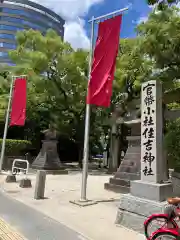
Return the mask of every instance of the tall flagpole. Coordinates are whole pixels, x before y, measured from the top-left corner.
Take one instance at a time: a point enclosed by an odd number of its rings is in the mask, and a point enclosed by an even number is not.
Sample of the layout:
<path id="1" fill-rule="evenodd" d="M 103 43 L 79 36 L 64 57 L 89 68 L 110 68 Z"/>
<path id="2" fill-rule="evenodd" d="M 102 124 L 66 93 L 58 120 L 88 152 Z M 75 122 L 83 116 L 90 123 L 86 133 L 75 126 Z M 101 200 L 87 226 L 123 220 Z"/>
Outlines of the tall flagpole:
<path id="1" fill-rule="evenodd" d="M 7 134 L 8 127 L 9 121 L 10 110 L 11 106 L 12 94 L 13 90 L 14 80 L 15 79 L 13 75 L 12 77 L 10 89 L 9 96 L 8 106 L 7 108 L 6 117 L 4 131 L 2 145 L 1 150 L 0 165 L 0 171 L 2 171 L 3 162 L 4 158 L 5 150 L 5 146 Z"/>
<path id="2" fill-rule="evenodd" d="M 86 195 L 87 183 L 88 171 L 89 153 L 89 139 L 90 121 L 90 105 L 88 104 L 86 104 L 86 108 L 85 125 L 84 143 L 83 162 L 82 181 L 81 192 L 81 196 L 80 201 L 87 201 Z M 96 21 L 101 20 L 104 18 L 114 15 L 119 14 L 127 10 L 128 10 L 128 8 L 124 8 L 107 14 L 105 15 L 100 16 L 96 18 L 95 19 L 93 15 L 92 19 L 88 22 L 91 22 L 91 38 L 90 43 L 89 62 L 89 68 L 88 81 L 90 80 L 92 63 L 93 53 L 93 49 L 94 31 L 94 26 Z M 88 93 L 88 89 L 87 87 L 87 91 Z"/>
<path id="3" fill-rule="evenodd" d="M 3 164 L 5 152 L 5 147 L 7 134 L 9 122 L 9 117 L 11 109 L 12 96 L 14 84 L 15 79 L 19 77 L 27 77 L 27 75 L 21 75 L 19 76 L 12 76 L 11 84 L 10 88 L 9 97 L 8 105 L 6 115 L 6 117 L 4 131 L 2 145 L 1 149 L 0 164 L 0 173 L 2 170 Z"/>
<path id="4" fill-rule="evenodd" d="M 86 104 L 86 109 L 85 124 L 84 143 L 83 163 L 82 179 L 81 194 L 81 201 L 86 201 L 86 191 L 87 181 L 88 171 L 89 153 L 89 138 L 90 120 L 90 105 L 88 104 Z M 88 81 L 90 80 L 92 64 L 93 52 L 94 31 L 94 17 L 92 17 L 91 22 L 91 34 L 90 45 L 89 58 Z M 87 88 L 87 93 L 88 91 L 88 86 Z"/>

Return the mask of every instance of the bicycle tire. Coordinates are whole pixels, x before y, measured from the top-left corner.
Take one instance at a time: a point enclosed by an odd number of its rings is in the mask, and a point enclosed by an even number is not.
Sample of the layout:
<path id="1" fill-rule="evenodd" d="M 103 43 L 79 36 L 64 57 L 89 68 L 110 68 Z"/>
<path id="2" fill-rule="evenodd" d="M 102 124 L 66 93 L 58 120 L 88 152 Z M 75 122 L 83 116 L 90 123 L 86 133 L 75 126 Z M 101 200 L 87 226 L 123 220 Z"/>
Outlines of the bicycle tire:
<path id="1" fill-rule="evenodd" d="M 157 240 L 158 237 L 164 236 L 168 236 L 168 235 L 172 237 L 174 237 L 174 239 L 178 239 L 178 236 L 175 234 L 169 232 L 165 232 L 161 231 L 163 232 L 158 232 L 151 237 L 151 240 Z"/>
<path id="2" fill-rule="evenodd" d="M 153 216 L 153 217 L 148 219 L 148 220 L 144 226 L 144 232 L 147 239 L 151 238 L 150 237 L 148 233 L 148 227 L 151 223 L 153 221 L 156 219 L 161 219 L 159 218 L 164 219 L 165 219 L 166 222 L 171 222 L 171 223 L 173 227 L 173 228 L 177 228 L 177 222 L 176 224 L 175 220 L 171 219 L 173 220 L 169 220 L 169 218 L 167 216 L 163 215 L 155 215 L 157 216 Z"/>

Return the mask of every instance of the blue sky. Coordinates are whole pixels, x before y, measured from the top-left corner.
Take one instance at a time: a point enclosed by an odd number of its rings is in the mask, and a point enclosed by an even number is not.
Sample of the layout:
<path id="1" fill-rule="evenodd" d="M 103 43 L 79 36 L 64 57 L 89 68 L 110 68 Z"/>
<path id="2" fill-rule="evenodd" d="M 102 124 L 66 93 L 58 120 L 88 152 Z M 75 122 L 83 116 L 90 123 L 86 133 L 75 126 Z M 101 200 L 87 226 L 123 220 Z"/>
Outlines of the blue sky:
<path id="1" fill-rule="evenodd" d="M 79 48 L 89 49 L 90 27 L 88 20 L 94 15 L 95 17 L 106 14 L 113 11 L 124 8 L 129 6 L 129 10 L 124 13 L 123 20 L 121 35 L 122 38 L 130 38 L 135 37 L 135 28 L 138 22 L 142 20 L 147 18 L 148 14 L 152 9 L 147 5 L 146 0 L 43 0 L 43 4 L 45 6 L 53 10 L 65 19 L 66 23 L 65 26 L 65 40 L 71 44 L 74 49 Z M 42 5 L 42 0 L 31 0 L 40 3 Z"/>
<path id="2" fill-rule="evenodd" d="M 135 30 L 134 30 L 138 22 L 142 20 L 147 17 L 151 10 L 151 8 L 147 5 L 146 0 L 105 0 L 105 1 L 91 7 L 88 13 L 84 18 L 86 22 L 85 27 L 88 37 L 90 36 L 90 27 L 88 21 L 92 16 L 96 16 L 95 17 L 106 14 L 107 13 L 121 9 L 126 7 L 129 6 L 129 10 L 123 14 L 123 21 L 121 31 L 121 37 L 124 38 L 130 37 L 135 37 L 136 35 Z"/>

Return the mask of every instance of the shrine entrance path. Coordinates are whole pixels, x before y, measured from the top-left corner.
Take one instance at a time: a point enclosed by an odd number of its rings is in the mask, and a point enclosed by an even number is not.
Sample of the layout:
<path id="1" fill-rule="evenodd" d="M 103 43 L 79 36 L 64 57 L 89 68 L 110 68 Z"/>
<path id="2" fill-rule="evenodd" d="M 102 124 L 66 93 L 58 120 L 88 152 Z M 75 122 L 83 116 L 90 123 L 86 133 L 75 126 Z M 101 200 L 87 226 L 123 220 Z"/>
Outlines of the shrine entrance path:
<path id="1" fill-rule="evenodd" d="M 60 240 L 58 239 L 75 240 L 86 239 L 79 234 L 63 225 L 39 212 L 32 208 L 9 197 L 5 194 L 0 192 L 0 239 L 7 240 Z"/>

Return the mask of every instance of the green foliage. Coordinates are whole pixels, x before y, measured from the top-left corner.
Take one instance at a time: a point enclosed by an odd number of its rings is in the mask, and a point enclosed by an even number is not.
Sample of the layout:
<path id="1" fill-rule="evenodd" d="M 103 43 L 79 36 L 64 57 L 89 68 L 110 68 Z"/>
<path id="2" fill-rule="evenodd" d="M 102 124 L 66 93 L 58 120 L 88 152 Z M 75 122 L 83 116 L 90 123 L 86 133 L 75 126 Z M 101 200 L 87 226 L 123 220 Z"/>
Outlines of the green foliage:
<path id="1" fill-rule="evenodd" d="M 180 118 L 174 121 L 170 122 L 167 123 L 167 132 L 165 136 L 165 146 L 167 153 L 169 166 L 170 168 L 174 168 L 179 171 L 180 171 L 180 134 Z"/>
<path id="2" fill-rule="evenodd" d="M 139 47 L 141 43 L 141 38 L 136 37 L 138 38 L 132 39 L 125 39 L 121 40 L 120 45 L 120 49 L 119 54 L 117 60 L 115 78 L 115 85 L 118 89 L 118 91 L 125 92 L 127 91 L 127 83 L 132 84 L 135 92 L 139 92 L 141 82 L 145 81 L 151 73 L 152 71 L 152 63 L 149 59 L 144 57 L 144 55 L 140 50 L 139 52 Z"/>
<path id="3" fill-rule="evenodd" d="M 180 109 L 180 103 L 173 102 L 173 103 L 168 104 L 168 109 L 172 110 L 179 109 Z"/>
<path id="4" fill-rule="evenodd" d="M 6 143 L 5 154 L 7 156 L 18 156 L 24 153 L 22 152 L 24 151 L 30 147 L 31 146 L 31 142 L 24 140 L 18 140 L 10 139 L 6 139 Z M 2 140 L 2 139 L 0 139 L 0 148 L 1 150 Z"/>
<path id="5" fill-rule="evenodd" d="M 168 7 L 174 4 L 176 4 L 180 2 L 179 0 L 147 0 L 147 3 L 152 6 L 156 5 L 154 6 L 156 6 L 158 10 L 163 11 L 161 10 L 166 10 L 167 8 Z"/>
<path id="6" fill-rule="evenodd" d="M 147 22 L 139 25 L 137 29 L 140 37 L 141 41 L 139 52 L 140 51 L 148 58 L 152 61 L 153 65 L 153 74 L 150 78 L 155 79 L 162 81 L 164 89 L 165 90 L 176 88 L 178 84 L 177 82 L 180 78 L 180 71 L 179 67 L 180 63 L 180 47 L 179 43 L 180 33 L 180 22 L 179 9 L 174 7 L 170 7 L 164 11 L 158 12 L 155 11 L 151 13 Z"/>
<path id="7" fill-rule="evenodd" d="M 88 53 L 79 49 L 77 51 L 73 50 L 69 44 L 63 42 L 59 36 L 50 29 L 44 37 L 40 32 L 32 30 L 22 31 L 17 33 L 17 49 L 10 52 L 10 57 L 16 66 L 4 70 L 0 76 L 0 108 L 0 119 L 4 119 L 4 115 L 7 104 L 10 83 L 6 72 L 9 71 L 14 75 L 27 74 L 28 78 L 27 120 L 27 124 L 25 132 L 30 140 L 34 141 L 41 130 L 48 127 L 48 123 L 53 123 L 56 127 L 60 134 L 77 143 L 81 151 L 83 147 L 85 108 L 85 100 L 87 84 Z M 141 83 L 151 79 L 156 79 L 163 82 L 164 90 L 175 88 L 178 86 L 177 80 L 180 79 L 180 47 L 179 43 L 180 35 L 180 23 L 179 10 L 174 7 L 169 7 L 160 12 L 154 11 L 149 17 L 148 21 L 138 26 L 138 37 L 134 39 L 121 39 L 119 53 L 117 59 L 115 78 L 113 85 L 112 105 L 110 109 L 104 109 L 92 107 L 91 114 L 90 145 L 92 149 L 99 144 L 99 138 L 103 129 L 102 125 L 110 115 L 115 105 L 124 104 L 125 112 L 134 98 L 139 97 Z M 128 93 L 128 98 L 124 92 Z M 156 1 L 150 2 L 154 4 Z"/>
<path id="8" fill-rule="evenodd" d="M 63 42 L 62 40 L 54 31 L 49 30 L 44 37 L 39 31 L 27 30 L 29 31 L 22 31 L 17 34 L 17 49 L 10 52 L 10 57 L 16 66 L 10 68 L 10 72 L 16 75 L 22 74 L 26 74 L 28 77 L 27 115 L 27 124 L 25 132 L 30 140 L 34 141 L 37 137 L 37 133 L 48 127 L 49 123 L 53 124 L 56 127 L 60 134 L 77 143 L 81 151 L 83 147 L 84 129 L 85 105 L 85 99 L 87 86 L 88 52 L 79 49 L 74 51 L 68 43 Z M 98 137 L 101 126 L 100 122 L 102 118 L 96 113 L 100 112 L 92 109 L 91 120 L 91 135 L 90 139 L 93 143 Z M 3 83 L 7 82 L 5 79 Z"/>
<path id="9" fill-rule="evenodd" d="M 9 74 L 7 70 L 5 70 L 4 66 L 0 66 L 0 121 L 4 121 L 5 117 L 5 111 L 7 107 L 8 97 L 9 90 L 10 84 L 8 83 L 12 80 L 9 79 Z"/>
<path id="10" fill-rule="evenodd" d="M 39 123 L 41 129 L 47 126 L 50 122 L 53 122 L 61 133 L 68 136 L 74 134 L 74 125 L 78 126 L 82 120 L 84 112 L 84 104 L 86 89 L 86 77 L 85 79 L 87 60 L 87 53 L 80 50 L 74 51 L 69 44 L 63 42 L 59 36 L 55 32 L 51 30 L 44 36 L 39 32 L 31 30 L 19 32 L 17 35 L 18 48 L 10 53 L 10 56 L 17 66 L 12 69 L 17 74 L 28 74 L 28 93 L 27 116 L 29 120 Z"/>

